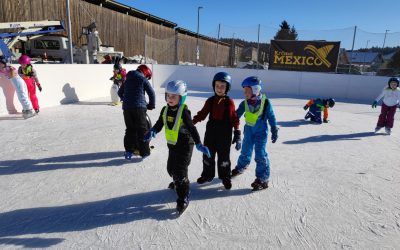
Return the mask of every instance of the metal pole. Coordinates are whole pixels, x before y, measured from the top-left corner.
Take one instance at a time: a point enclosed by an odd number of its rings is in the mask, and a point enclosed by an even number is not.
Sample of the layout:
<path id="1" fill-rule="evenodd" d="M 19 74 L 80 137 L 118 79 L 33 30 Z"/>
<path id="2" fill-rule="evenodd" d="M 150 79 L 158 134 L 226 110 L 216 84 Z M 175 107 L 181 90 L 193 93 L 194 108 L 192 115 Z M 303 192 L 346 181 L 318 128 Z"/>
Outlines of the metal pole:
<path id="1" fill-rule="evenodd" d="M 257 70 L 259 67 L 259 45 L 260 31 L 260 23 L 258 26 L 258 34 L 257 49 Z"/>
<path id="2" fill-rule="evenodd" d="M 70 1 L 68 0 L 66 0 L 67 19 L 68 25 L 68 31 L 69 49 L 69 56 L 70 62 L 72 65 L 73 61 L 73 50 L 72 33 L 71 21 L 70 8 Z"/>
<path id="3" fill-rule="evenodd" d="M 217 43 L 216 52 L 215 63 L 215 67 L 217 67 L 218 61 L 217 63 L 218 59 L 218 49 L 219 45 L 220 33 L 220 28 L 221 24 L 218 25 L 218 30 Z"/>
<path id="4" fill-rule="evenodd" d="M 368 47 L 368 44 L 370 40 L 367 40 L 366 47 L 366 52 L 364 52 L 363 67 L 363 71 L 365 71 L 365 61 L 366 53 L 368 53 L 368 49 L 367 51 Z"/>
<path id="5" fill-rule="evenodd" d="M 385 30 L 385 32 L 383 44 L 382 48 L 384 48 L 386 39 L 387 33 L 389 30 Z"/>
<path id="6" fill-rule="evenodd" d="M 204 8 L 200 6 L 198 8 L 197 18 L 198 16 L 197 21 L 197 33 L 196 48 L 196 67 L 198 64 L 200 51 L 199 53 L 199 24 L 200 20 L 199 19 L 199 15 L 200 9 Z"/>
<path id="7" fill-rule="evenodd" d="M 351 52 L 353 53 L 355 40 L 357 27 L 356 25 L 354 28 L 353 40 Z M 350 55 L 349 61 L 350 65 L 349 68 L 349 72 L 348 72 L 350 75 L 351 69 L 352 64 L 351 66 L 352 60 Z"/>

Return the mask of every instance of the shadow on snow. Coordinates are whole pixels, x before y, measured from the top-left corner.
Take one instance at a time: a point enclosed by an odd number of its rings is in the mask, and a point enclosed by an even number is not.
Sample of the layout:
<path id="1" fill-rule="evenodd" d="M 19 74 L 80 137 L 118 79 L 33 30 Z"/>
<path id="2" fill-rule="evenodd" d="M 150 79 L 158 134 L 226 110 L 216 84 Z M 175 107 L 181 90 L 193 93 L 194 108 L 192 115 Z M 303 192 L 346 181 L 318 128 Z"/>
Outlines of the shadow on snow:
<path id="1" fill-rule="evenodd" d="M 123 152 L 119 151 L 114 152 L 104 152 L 80 154 L 63 156 L 52 157 L 40 159 L 28 159 L 10 160 L 0 161 L 0 175 L 4 175 L 19 174 L 24 173 L 45 171 L 61 169 L 77 168 L 100 167 L 123 166 L 121 165 L 142 161 L 142 158 L 134 158 L 130 161 L 123 159 Z"/>
<path id="2" fill-rule="evenodd" d="M 164 220 L 176 219 L 175 208 L 176 192 L 167 189 L 148 192 L 140 193 L 97 201 L 70 205 L 51 207 L 41 207 L 22 209 L 0 213 L 0 244 L 19 245 L 26 247 L 46 247 L 60 243 L 64 240 L 63 239 L 31 238 L 27 239 L 15 238 L 9 237 L 36 234 L 43 234 L 82 231 L 105 226 L 119 224 L 124 224 L 145 219 Z M 191 201 L 196 200 L 203 200 L 222 197 L 246 195 L 251 193 L 250 189 L 240 189 L 225 191 L 221 187 L 202 189 L 196 184 L 191 184 Z M 167 204 L 173 202 L 172 208 L 169 208 Z"/>
<path id="3" fill-rule="evenodd" d="M 282 143 L 287 144 L 297 144 L 309 143 L 324 142 L 329 141 L 350 140 L 359 140 L 364 137 L 369 137 L 378 135 L 373 132 L 362 132 L 360 133 L 343 134 L 333 135 L 321 135 L 304 138 L 298 140 L 286 141 Z"/>

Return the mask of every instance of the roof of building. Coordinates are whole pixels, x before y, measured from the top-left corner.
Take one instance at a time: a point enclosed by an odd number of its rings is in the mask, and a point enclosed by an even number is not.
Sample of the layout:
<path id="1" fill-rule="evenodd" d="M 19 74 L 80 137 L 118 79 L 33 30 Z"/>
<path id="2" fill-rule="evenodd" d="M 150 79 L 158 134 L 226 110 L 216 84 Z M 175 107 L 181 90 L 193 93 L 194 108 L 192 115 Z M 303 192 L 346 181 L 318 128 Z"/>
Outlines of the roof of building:
<path id="1" fill-rule="evenodd" d="M 380 53 L 376 52 L 362 52 L 354 51 L 352 52 L 350 51 L 345 52 L 347 53 L 349 60 L 353 63 L 371 63 L 378 59 L 382 59 L 382 55 Z"/>

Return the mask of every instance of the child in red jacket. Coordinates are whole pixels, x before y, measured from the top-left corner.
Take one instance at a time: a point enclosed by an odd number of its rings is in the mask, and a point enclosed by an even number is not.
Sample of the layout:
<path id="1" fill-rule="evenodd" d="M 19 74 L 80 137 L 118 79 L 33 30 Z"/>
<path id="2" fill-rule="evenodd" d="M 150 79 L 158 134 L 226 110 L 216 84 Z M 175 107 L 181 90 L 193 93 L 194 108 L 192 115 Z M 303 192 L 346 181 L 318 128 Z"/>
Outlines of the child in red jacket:
<path id="1" fill-rule="evenodd" d="M 211 154 L 210 158 L 203 156 L 203 171 L 200 178 L 198 178 L 197 183 L 201 184 L 212 181 L 215 175 L 215 157 L 218 153 L 218 161 L 217 166 L 219 179 L 221 179 L 224 186 L 228 191 L 232 187 L 230 174 L 231 170 L 230 151 L 231 144 L 236 143 L 235 149 L 240 151 L 241 145 L 241 132 L 239 129 L 239 120 L 236 114 L 234 102 L 227 94 L 230 89 L 231 83 L 231 76 L 225 72 L 219 72 L 214 76 L 212 84 L 215 95 L 207 99 L 207 100 L 202 109 L 194 116 L 193 121 L 194 124 L 203 120 L 209 115 L 209 119 L 207 123 L 204 141 L 204 145 L 209 148 Z M 234 135 L 232 141 L 232 131 L 234 128 Z"/>

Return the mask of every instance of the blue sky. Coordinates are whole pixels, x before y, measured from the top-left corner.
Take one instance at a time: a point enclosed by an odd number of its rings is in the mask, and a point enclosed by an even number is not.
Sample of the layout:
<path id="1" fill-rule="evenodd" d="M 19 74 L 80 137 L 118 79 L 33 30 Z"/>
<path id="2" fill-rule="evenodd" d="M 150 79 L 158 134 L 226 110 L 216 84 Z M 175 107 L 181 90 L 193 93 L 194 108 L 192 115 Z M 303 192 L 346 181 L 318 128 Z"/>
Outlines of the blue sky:
<path id="1" fill-rule="evenodd" d="M 385 45 L 390 46 L 400 46 L 400 19 L 399 14 L 400 0 L 329 0 L 296 0 L 282 1 L 262 0 L 236 1 L 220 0 L 196 0 L 192 1 L 174 0 L 116 0 L 119 2 L 168 20 L 177 23 L 181 27 L 196 32 L 197 28 L 197 10 L 200 5 L 204 8 L 200 10 L 200 33 L 212 37 L 218 37 L 218 24 L 221 24 L 220 37 L 237 37 L 257 42 L 258 24 L 260 24 L 260 40 L 264 42 L 272 39 L 282 21 L 286 20 L 290 25 L 294 25 L 299 34 L 299 39 L 304 40 L 320 39 L 342 41 L 342 47 L 351 48 L 354 28 L 357 24 L 355 47 L 383 46 L 385 30 L 388 30 Z"/>

